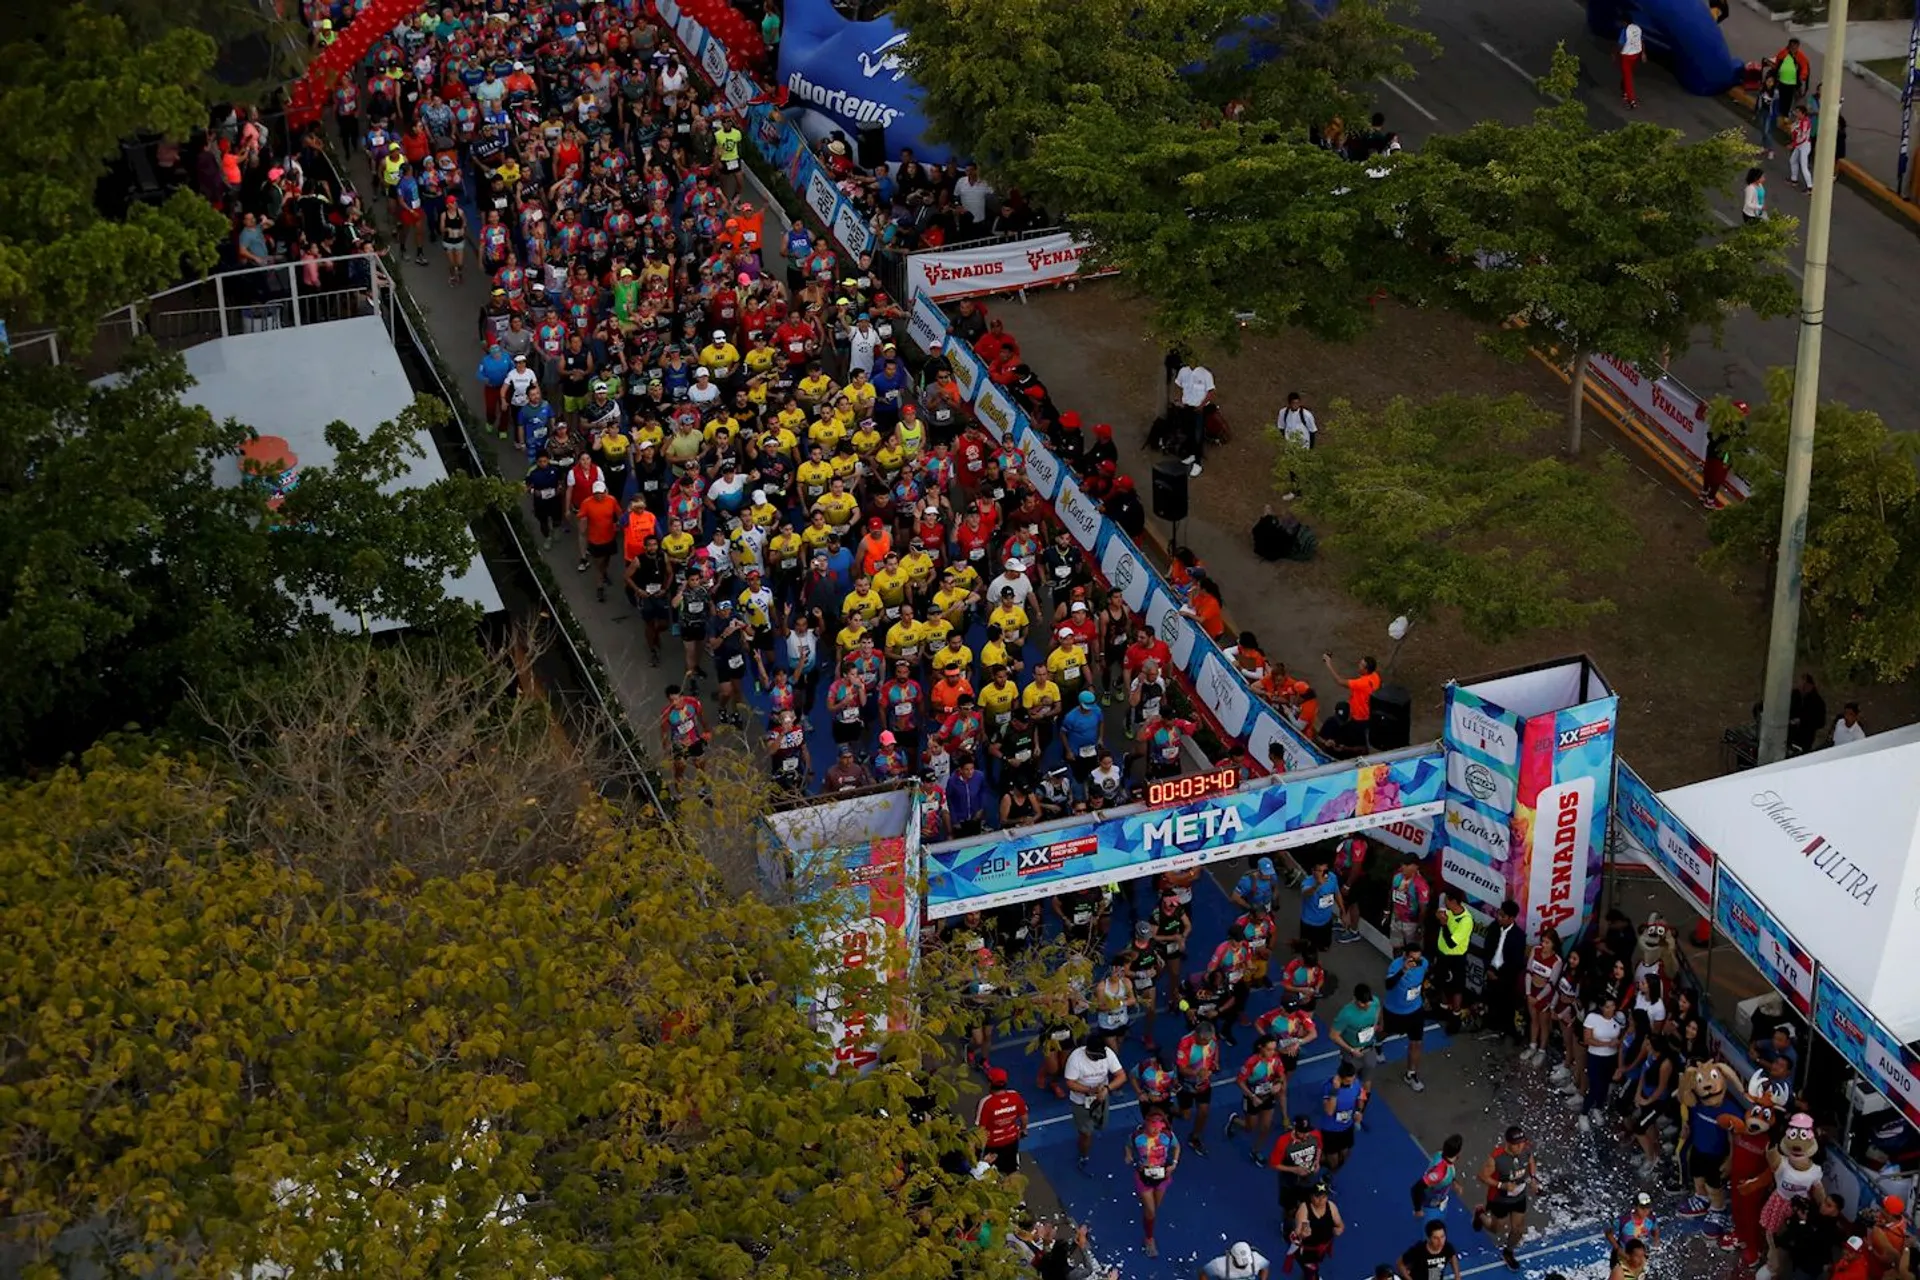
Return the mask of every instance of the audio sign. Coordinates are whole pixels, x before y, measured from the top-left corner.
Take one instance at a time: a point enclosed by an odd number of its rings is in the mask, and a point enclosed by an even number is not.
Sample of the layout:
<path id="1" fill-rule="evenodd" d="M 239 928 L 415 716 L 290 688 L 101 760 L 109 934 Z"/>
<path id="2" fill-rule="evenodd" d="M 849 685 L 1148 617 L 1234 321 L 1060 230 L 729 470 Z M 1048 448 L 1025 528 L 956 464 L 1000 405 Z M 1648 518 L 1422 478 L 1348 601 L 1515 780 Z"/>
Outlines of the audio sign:
<path id="1" fill-rule="evenodd" d="M 1236 766 L 1226 766 L 1209 772 L 1173 778 L 1152 780 L 1147 783 L 1146 804 L 1153 808 L 1184 804 L 1233 791 L 1239 786 L 1240 774 Z"/>

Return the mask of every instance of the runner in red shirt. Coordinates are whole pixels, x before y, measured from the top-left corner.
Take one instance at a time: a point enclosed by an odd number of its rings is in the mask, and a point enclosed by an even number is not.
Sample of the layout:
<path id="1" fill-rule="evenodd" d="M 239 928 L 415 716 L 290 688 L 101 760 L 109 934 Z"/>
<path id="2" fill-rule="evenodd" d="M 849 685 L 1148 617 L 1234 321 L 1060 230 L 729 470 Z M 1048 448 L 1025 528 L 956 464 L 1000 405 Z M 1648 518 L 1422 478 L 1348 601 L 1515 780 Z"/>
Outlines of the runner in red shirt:
<path id="1" fill-rule="evenodd" d="M 953 533 L 953 543 L 956 549 L 956 559 L 961 562 L 970 563 L 985 579 L 992 542 L 992 530 L 983 522 L 979 509 L 970 509 L 962 523 Z"/>
<path id="2" fill-rule="evenodd" d="M 1146 660 L 1155 659 L 1163 671 L 1171 666 L 1171 655 L 1169 646 L 1152 633 L 1143 621 L 1137 631 L 1137 638 L 1127 649 L 1124 659 L 1124 668 L 1129 682 L 1137 674 Z"/>
<path id="3" fill-rule="evenodd" d="M 1028 1131 L 1028 1106 L 1018 1091 L 1008 1086 L 1008 1077 L 1004 1069 L 988 1068 L 986 1075 L 990 1090 L 980 1101 L 976 1114 L 976 1123 L 982 1131 L 983 1159 L 1004 1174 L 1016 1173 L 1019 1167 L 1019 1143 Z"/>
<path id="4" fill-rule="evenodd" d="M 956 477 L 963 491 L 971 498 L 978 490 L 985 475 L 985 465 L 993 453 L 991 442 L 976 428 L 969 427 L 963 434 L 955 450 L 956 466 Z"/>
<path id="5" fill-rule="evenodd" d="M 792 369 L 802 369 L 812 357 L 812 345 L 817 335 L 815 327 L 796 316 L 791 316 L 774 331 L 774 346 Z"/>

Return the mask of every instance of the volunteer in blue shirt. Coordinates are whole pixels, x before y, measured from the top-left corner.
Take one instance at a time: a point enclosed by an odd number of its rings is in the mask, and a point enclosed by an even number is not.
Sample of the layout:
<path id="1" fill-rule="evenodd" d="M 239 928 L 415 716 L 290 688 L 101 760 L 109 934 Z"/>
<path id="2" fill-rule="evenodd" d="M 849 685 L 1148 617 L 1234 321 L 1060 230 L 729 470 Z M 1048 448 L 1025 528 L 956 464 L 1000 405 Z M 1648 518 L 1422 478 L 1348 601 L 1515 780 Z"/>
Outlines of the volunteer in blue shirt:
<path id="1" fill-rule="evenodd" d="M 1083 792 L 1098 760 L 1104 726 L 1104 718 L 1096 695 L 1091 691 L 1082 691 L 1074 708 L 1060 718 L 1060 736 L 1063 749 L 1078 785 Z"/>
<path id="2" fill-rule="evenodd" d="M 1405 1034 L 1408 1042 L 1408 1068 L 1403 1078 L 1410 1089 L 1417 1093 L 1426 1088 L 1419 1074 L 1423 1053 L 1424 1025 L 1424 989 L 1429 967 L 1421 941 L 1415 938 L 1403 948 L 1401 954 L 1391 962 L 1386 972 L 1384 1002 L 1386 1031 L 1388 1035 Z"/>
<path id="3" fill-rule="evenodd" d="M 1302 896 L 1300 937 L 1321 952 L 1329 951 L 1333 945 L 1334 921 L 1342 915 L 1344 905 L 1338 879 L 1326 860 L 1317 863 L 1307 875 L 1301 887 Z"/>
<path id="4" fill-rule="evenodd" d="M 1277 889 L 1278 879 L 1274 862 L 1270 857 L 1261 857 L 1252 870 L 1240 877 L 1230 897 L 1233 902 L 1244 910 L 1252 910 L 1257 907 L 1271 907 Z"/>
<path id="5" fill-rule="evenodd" d="M 482 387 L 487 422 L 490 426 L 498 421 L 500 399 L 507 377 L 513 371 L 513 363 L 500 344 L 492 344 L 479 364 L 476 376 Z"/>
<path id="6" fill-rule="evenodd" d="M 518 425 L 524 440 L 529 462 L 536 460 L 541 450 L 545 448 L 554 419 L 553 405 L 545 400 L 538 386 L 529 390 L 528 403 L 517 410 Z"/>
<path id="7" fill-rule="evenodd" d="M 1322 1166 L 1329 1173 L 1336 1171 L 1345 1163 L 1353 1148 L 1356 1128 L 1363 1118 L 1366 1096 L 1353 1062 L 1343 1060 L 1325 1089 L 1319 1126 L 1323 1144 Z"/>

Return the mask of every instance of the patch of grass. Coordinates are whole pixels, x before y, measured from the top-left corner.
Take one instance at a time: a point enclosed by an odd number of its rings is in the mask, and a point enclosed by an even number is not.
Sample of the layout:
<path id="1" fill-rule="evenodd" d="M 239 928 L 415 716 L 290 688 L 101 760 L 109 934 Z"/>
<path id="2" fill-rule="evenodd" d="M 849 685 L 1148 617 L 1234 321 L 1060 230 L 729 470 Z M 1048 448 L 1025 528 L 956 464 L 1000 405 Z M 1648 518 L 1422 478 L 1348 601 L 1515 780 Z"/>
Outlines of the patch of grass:
<path id="1" fill-rule="evenodd" d="M 1905 56 L 1890 58 L 1867 60 L 1861 64 L 1870 72 L 1897 87 L 1904 87 L 1907 73 L 1907 61 Z"/>

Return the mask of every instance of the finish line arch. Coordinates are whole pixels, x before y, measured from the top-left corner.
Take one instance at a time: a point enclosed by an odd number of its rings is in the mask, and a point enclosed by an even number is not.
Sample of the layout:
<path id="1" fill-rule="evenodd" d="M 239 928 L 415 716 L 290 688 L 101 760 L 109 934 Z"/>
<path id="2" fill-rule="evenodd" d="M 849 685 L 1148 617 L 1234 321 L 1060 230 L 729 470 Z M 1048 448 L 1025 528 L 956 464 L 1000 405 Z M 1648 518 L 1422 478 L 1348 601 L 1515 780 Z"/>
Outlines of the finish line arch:
<path id="1" fill-rule="evenodd" d="M 1437 743 L 1328 765 L 1294 774 L 1252 780 L 1226 792 L 1172 805 L 1131 805 L 1094 815 L 1076 815 L 1020 829 L 946 842 L 926 850 L 927 918 L 940 919 L 1149 875 L 1266 853 L 1399 823 L 1429 820 L 1442 814 L 1446 784 L 1446 755 Z"/>

